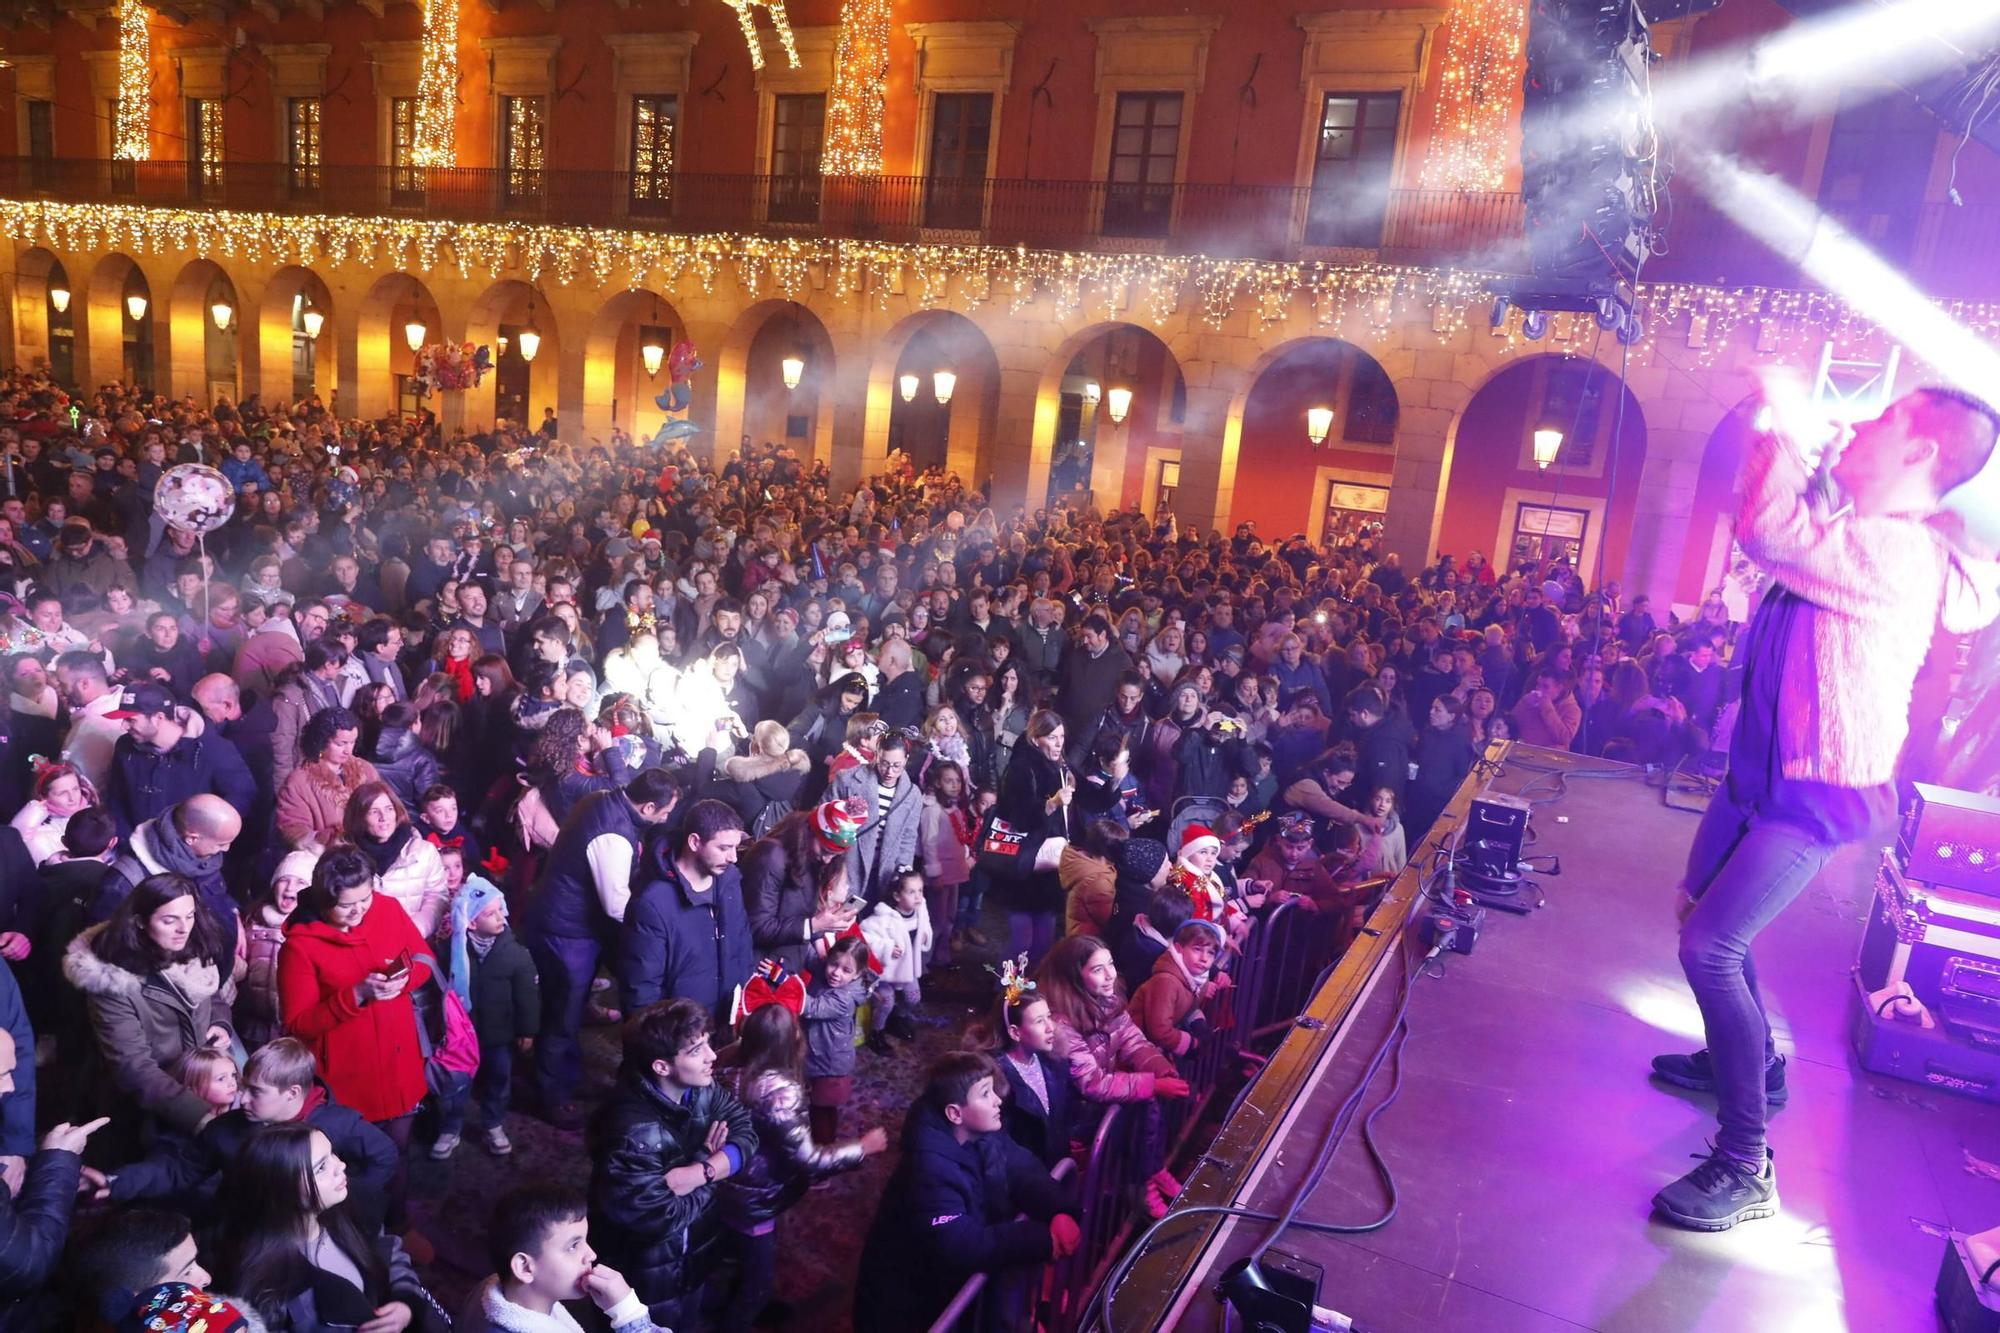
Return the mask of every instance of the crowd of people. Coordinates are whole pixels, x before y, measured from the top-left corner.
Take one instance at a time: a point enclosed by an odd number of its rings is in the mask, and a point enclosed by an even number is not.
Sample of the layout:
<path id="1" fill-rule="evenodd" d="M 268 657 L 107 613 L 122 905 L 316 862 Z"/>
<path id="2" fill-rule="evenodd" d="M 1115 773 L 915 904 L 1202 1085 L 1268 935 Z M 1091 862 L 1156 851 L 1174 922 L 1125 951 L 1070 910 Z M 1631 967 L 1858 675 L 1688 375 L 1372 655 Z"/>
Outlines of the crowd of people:
<path id="1" fill-rule="evenodd" d="M 32 372 L 0 378 L 0 656 L 9 696 L 0 748 L 0 1324 L 398 1329 L 447 1327 L 408 1221 L 410 1160 L 479 1153 L 506 1168 L 515 1105 L 575 1139 L 577 1190 L 523 1179 L 487 1228 L 492 1276 L 456 1316 L 458 1328 L 569 1329 L 564 1301 L 596 1307 L 615 1329 L 747 1329 L 777 1318 L 785 1215 L 815 1182 L 898 1153 L 854 1276 L 856 1328 L 923 1329 L 969 1274 L 1049 1262 L 1077 1245 L 1076 1198 L 1050 1175 L 1106 1105 L 1187 1099 L 1189 1066 L 1257 922 L 1329 913 L 1341 944 L 1496 738 L 1668 765 L 1706 751 L 1732 696 L 1725 661 L 1736 627 L 1720 598 L 1681 625 L 1557 562 L 1499 568 L 1475 551 L 1408 573 L 1368 524 L 1343 525 L 1324 545 L 1077 507 L 996 512 L 986 492 L 898 457 L 850 494 L 788 449 L 743 443 L 725 456 L 505 427 L 446 437 L 432 418 L 344 421 L 319 402 L 196 405 L 114 385 L 81 397 Z M 917 1035 L 928 977 L 948 969 L 990 980 L 991 1014 L 955 1037 L 900 1126 L 849 1124 L 853 1091 Z M 185 463 L 218 468 L 238 494 L 234 515 L 200 535 L 154 512 L 158 478 Z M 596 1097 L 582 1079 L 585 1027 L 621 1023 L 616 1086 Z M 1158 1216 L 1179 1189 L 1162 1154 L 1141 1204 Z"/>

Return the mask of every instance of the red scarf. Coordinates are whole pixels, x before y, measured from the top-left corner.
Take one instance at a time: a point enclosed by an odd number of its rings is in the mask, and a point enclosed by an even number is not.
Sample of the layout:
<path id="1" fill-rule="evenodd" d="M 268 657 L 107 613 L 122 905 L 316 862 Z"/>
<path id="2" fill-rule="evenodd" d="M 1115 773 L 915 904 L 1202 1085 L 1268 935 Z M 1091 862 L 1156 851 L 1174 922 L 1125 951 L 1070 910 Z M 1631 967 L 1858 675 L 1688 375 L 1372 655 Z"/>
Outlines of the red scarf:
<path id="1" fill-rule="evenodd" d="M 441 670 L 452 679 L 456 688 L 458 702 L 465 703 L 474 695 L 474 688 L 470 658 L 455 659 L 447 657 L 441 665 Z"/>

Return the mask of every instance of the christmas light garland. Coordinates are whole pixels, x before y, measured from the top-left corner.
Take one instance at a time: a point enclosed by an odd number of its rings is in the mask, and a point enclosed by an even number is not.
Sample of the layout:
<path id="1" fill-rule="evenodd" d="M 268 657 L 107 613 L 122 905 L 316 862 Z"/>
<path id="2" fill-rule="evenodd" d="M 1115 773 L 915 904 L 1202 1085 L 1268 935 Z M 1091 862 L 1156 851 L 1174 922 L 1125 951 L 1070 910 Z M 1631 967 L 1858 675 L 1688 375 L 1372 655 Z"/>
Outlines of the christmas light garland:
<path id="1" fill-rule="evenodd" d="M 1456 0 L 1447 19 L 1437 115 L 1421 179 L 1425 189 L 1492 191 L 1502 189 L 1512 156 L 1509 137 L 1516 120 L 1521 81 L 1524 72 L 1523 41 L 1526 19 L 1525 0 Z"/>
<path id="2" fill-rule="evenodd" d="M 458 77 L 458 0 L 424 0 L 421 45 L 421 62 L 411 163 L 420 168 L 455 166 L 455 117 Z"/>
<path id="3" fill-rule="evenodd" d="M 783 0 L 725 0 L 735 13 L 747 44 L 753 70 L 763 70 L 765 62 L 761 40 L 756 27 L 753 10 L 761 7 L 768 13 L 790 68 L 797 69 L 800 65 L 793 34 Z"/>
<path id="4" fill-rule="evenodd" d="M 844 0 L 826 123 L 822 173 L 829 176 L 881 175 L 883 161 L 882 127 L 890 62 L 891 0 Z"/>
<path id="5" fill-rule="evenodd" d="M 150 155 L 149 141 L 151 54 L 148 12 L 140 0 L 119 0 L 118 90 L 113 131 L 112 158 L 122 161 L 147 161 Z"/>
<path id="6" fill-rule="evenodd" d="M 1384 338 L 1419 317 L 1445 339 L 1486 318 L 1494 273 L 1457 268 L 1030 250 L 1025 247 L 910 244 L 721 233 L 685 235 L 521 224 L 274 214 L 0 199 L 0 237 L 70 253 L 192 254 L 309 267 L 322 263 L 424 271 L 448 264 L 462 276 L 522 271 L 530 281 L 604 288 L 621 278 L 627 288 L 712 295 L 719 283 L 732 278 L 751 301 L 770 291 L 797 301 L 824 285 L 838 301 L 872 300 L 883 310 L 898 290 L 923 309 L 956 301 L 961 309 L 1004 300 L 1013 313 L 1045 298 L 1059 321 L 1083 311 L 1109 318 L 1141 317 L 1159 327 L 1188 305 L 1192 317 L 1217 330 L 1242 312 L 1260 334 L 1308 309 L 1315 328 Z M 1874 321 L 1831 294 L 1759 287 L 1731 289 L 1653 282 L 1640 288 L 1647 339 L 1679 331 L 1707 367 L 1748 330 L 1760 351 L 1775 356 L 1824 343 L 1856 349 L 1886 340 Z M 1517 311 L 1503 331 L 1503 352 L 1591 345 L 1595 331 L 1589 316 L 1557 316 L 1543 343 L 1523 337 Z M 2000 342 L 2000 303 L 1938 302 L 1939 310 L 1980 336 Z"/>

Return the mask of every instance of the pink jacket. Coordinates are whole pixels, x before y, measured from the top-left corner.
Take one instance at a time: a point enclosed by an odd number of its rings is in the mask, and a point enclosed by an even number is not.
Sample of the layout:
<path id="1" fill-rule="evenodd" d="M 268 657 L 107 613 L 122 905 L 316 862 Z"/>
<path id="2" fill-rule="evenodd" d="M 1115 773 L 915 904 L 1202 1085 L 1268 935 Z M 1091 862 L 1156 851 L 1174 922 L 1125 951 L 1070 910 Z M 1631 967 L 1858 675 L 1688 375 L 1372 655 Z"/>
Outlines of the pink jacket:
<path id="1" fill-rule="evenodd" d="M 918 844 L 927 882 L 944 886 L 963 884 L 969 880 L 973 869 L 971 848 L 959 839 L 949 814 L 932 794 L 924 797 L 920 819 Z"/>
<path id="2" fill-rule="evenodd" d="M 1087 1037 L 1062 1017 L 1055 1017 L 1054 1057 L 1067 1063 L 1073 1081 L 1087 1099 L 1102 1102 L 1137 1102 L 1153 1097 L 1155 1077 L 1174 1074 L 1174 1066 L 1160 1050 L 1149 1041 L 1122 1007 L 1108 1018 L 1106 1028 Z"/>
<path id="3" fill-rule="evenodd" d="M 1811 662 L 1788 662 L 1780 686 L 1779 751 L 1785 777 L 1859 789 L 1889 782 L 1907 737 L 1913 685 L 1939 623 L 1953 634 L 1970 633 L 2000 617 L 2000 564 L 1958 551 L 1940 525 L 1908 516 L 1832 514 L 1806 497 L 1809 475 L 1796 453 L 1771 434 L 1753 437 L 1746 454 L 1736 538 L 1750 557 L 1789 589 L 1826 613 L 1815 618 Z"/>

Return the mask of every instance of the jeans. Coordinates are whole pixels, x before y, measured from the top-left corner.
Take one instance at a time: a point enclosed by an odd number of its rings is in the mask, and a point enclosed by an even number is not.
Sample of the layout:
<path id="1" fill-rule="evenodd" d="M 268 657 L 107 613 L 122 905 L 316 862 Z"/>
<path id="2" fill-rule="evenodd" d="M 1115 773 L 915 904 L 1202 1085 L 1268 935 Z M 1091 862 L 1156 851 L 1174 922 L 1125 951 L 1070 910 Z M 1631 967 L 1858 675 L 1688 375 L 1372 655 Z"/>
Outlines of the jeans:
<path id="1" fill-rule="evenodd" d="M 582 1057 L 579 1036 L 601 950 L 598 939 L 551 936 L 536 940 L 529 945 L 539 978 L 542 1020 L 534 1051 L 537 1083 L 544 1111 L 572 1102 L 581 1076 Z"/>
<path id="2" fill-rule="evenodd" d="M 440 1098 L 441 1133 L 462 1134 L 468 1102 L 476 1103 L 478 1110 L 476 1125 L 483 1132 L 502 1125 L 509 1109 L 511 1098 L 513 1048 L 511 1044 L 481 1045 L 479 1069 L 471 1079 L 456 1088 L 451 1096 Z"/>
<path id="3" fill-rule="evenodd" d="M 1058 915 L 1055 911 L 1039 911 L 1027 912 L 1010 910 L 1008 914 L 1010 933 L 1009 958 L 1026 953 L 1031 966 L 1038 964 L 1051 948 L 1055 939 Z"/>
<path id="4" fill-rule="evenodd" d="M 1776 1053 L 1769 1024 L 1759 996 L 1750 949 L 1751 942 L 1813 879 L 1839 846 L 1798 825 L 1766 819 L 1731 802 L 1725 787 L 1717 791 L 1694 837 L 1684 884 L 1696 903 L 1681 928 L 1679 957 L 1703 1019 L 1718 1102 L 1717 1149 L 1740 1162 L 1761 1163 L 1766 1147 L 1765 1069 Z"/>
<path id="5" fill-rule="evenodd" d="M 771 1300 L 776 1290 L 775 1274 L 777 1245 L 775 1228 L 758 1235 L 732 1231 L 728 1233 L 738 1257 L 739 1269 L 736 1285 L 718 1324 L 719 1333 L 750 1333 L 757 1316 Z"/>
<path id="6" fill-rule="evenodd" d="M 986 872 L 975 869 L 971 877 L 961 889 L 955 910 L 955 926 L 961 930 L 977 927 L 989 878 Z"/>

